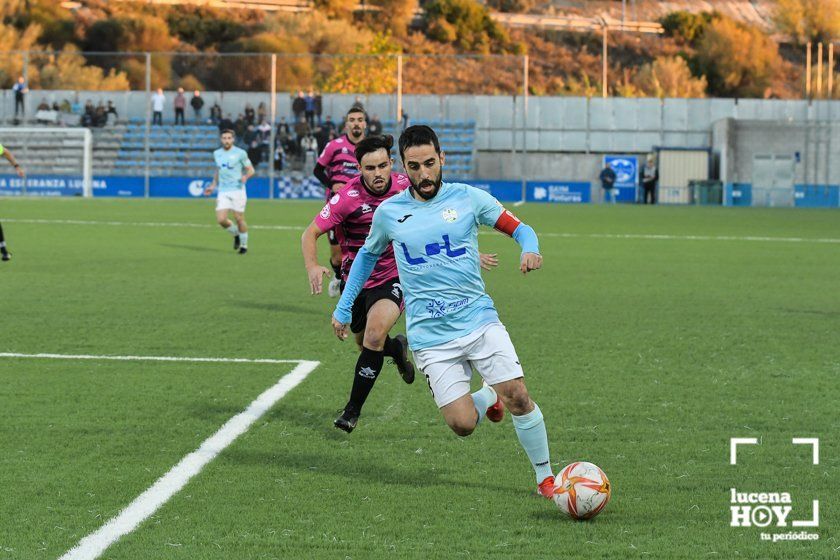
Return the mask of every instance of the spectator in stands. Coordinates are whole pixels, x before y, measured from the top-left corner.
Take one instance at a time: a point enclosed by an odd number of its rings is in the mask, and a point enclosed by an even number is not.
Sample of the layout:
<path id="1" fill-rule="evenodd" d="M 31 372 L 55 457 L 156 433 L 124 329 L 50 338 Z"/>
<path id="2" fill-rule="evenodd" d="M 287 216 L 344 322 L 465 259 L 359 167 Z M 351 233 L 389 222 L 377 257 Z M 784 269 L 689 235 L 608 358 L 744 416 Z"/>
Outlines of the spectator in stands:
<path id="1" fill-rule="evenodd" d="M 257 131 L 259 132 L 261 140 L 266 140 L 270 139 L 271 131 L 271 126 L 264 118 L 257 127 Z"/>
<path id="2" fill-rule="evenodd" d="M 95 123 L 95 107 L 90 99 L 86 101 L 81 121 L 82 126 L 87 127 L 93 127 Z"/>
<path id="3" fill-rule="evenodd" d="M 42 100 L 37 107 L 36 120 L 37 124 L 49 124 L 51 121 L 51 119 L 46 118 L 42 111 L 48 112 L 51 110 L 46 98 L 42 98 Z"/>
<path id="4" fill-rule="evenodd" d="M 37 107 L 38 112 L 39 111 L 48 111 L 50 110 L 50 106 L 46 98 L 42 98 L 42 100 Z"/>
<path id="5" fill-rule="evenodd" d="M 236 134 L 236 138 L 242 138 L 247 128 L 247 123 L 243 115 L 240 113 L 234 123 L 233 129 Z"/>
<path id="6" fill-rule="evenodd" d="M 383 126 L 377 114 L 374 114 L 371 119 L 369 123 L 367 128 L 369 136 L 381 135 L 383 130 Z"/>
<path id="7" fill-rule="evenodd" d="M 175 123 L 177 126 L 179 119 L 182 126 L 185 125 L 184 113 L 186 105 L 186 100 L 183 88 L 178 88 L 176 96 L 173 102 L 173 104 L 175 115 Z"/>
<path id="8" fill-rule="evenodd" d="M 305 103 L 305 116 L 310 128 L 314 128 L 315 102 L 315 98 L 314 93 L 312 89 L 310 89 L 304 99 Z"/>
<path id="9" fill-rule="evenodd" d="M 267 121 L 263 119 L 257 128 L 260 146 L 262 153 L 262 159 L 267 162 L 270 161 L 271 141 L 271 133 L 272 127 Z"/>
<path id="10" fill-rule="evenodd" d="M 278 144 L 275 149 L 274 154 L 274 167 L 276 171 L 282 171 L 284 167 L 285 159 L 286 155 L 283 148 L 282 144 Z"/>
<path id="11" fill-rule="evenodd" d="M 255 122 L 255 112 L 252 105 L 250 103 L 246 103 L 245 107 L 244 116 L 245 120 L 248 125 L 253 125 Z"/>
<path id="12" fill-rule="evenodd" d="M 204 101 L 199 90 L 195 90 L 191 99 L 190 104 L 193 109 L 196 124 L 201 124 L 202 118 L 202 110 L 204 105 Z"/>
<path id="13" fill-rule="evenodd" d="M 104 127 L 107 122 L 107 111 L 105 106 L 101 100 L 97 104 L 94 114 L 94 127 Z"/>
<path id="14" fill-rule="evenodd" d="M 261 161 L 261 150 L 259 146 L 258 141 L 255 139 L 250 143 L 247 151 L 248 157 L 252 164 L 255 170 Z M 248 125 L 251 127 L 254 125 Z"/>
<path id="15" fill-rule="evenodd" d="M 111 100 L 108 100 L 106 110 L 106 118 L 110 118 L 110 115 L 113 115 L 113 122 L 115 123 L 119 117 L 118 113 L 115 106 Z"/>
<path id="16" fill-rule="evenodd" d="M 152 95 L 152 105 L 153 115 L 152 124 L 163 125 L 163 121 L 162 116 L 166 100 L 162 88 L 158 88 L 155 94 Z"/>
<path id="17" fill-rule="evenodd" d="M 59 111 L 66 114 L 69 113 L 73 112 L 72 109 L 71 105 L 68 99 L 64 98 L 59 106 Z"/>
<path id="18" fill-rule="evenodd" d="M 222 110 L 217 100 L 216 100 L 210 110 L 210 119 L 213 125 L 218 125 L 222 120 Z"/>
<path id="19" fill-rule="evenodd" d="M 303 91 L 299 90 L 297 94 L 292 103 L 292 110 L 294 117 L 296 123 L 300 122 L 303 118 L 306 108 L 306 104 Z"/>
<path id="20" fill-rule="evenodd" d="M 242 139 L 246 146 L 251 146 L 252 142 L 259 142 L 260 138 L 258 133 L 256 129 L 253 124 L 248 124 L 247 128 L 242 136 Z"/>
<path id="21" fill-rule="evenodd" d="M 51 106 L 51 110 L 57 112 L 61 110 L 57 101 L 53 101 L 52 105 Z"/>
<path id="22" fill-rule="evenodd" d="M 23 117 L 25 118 L 25 94 L 30 92 L 24 77 L 20 76 L 12 88 L 14 93 L 15 103 L 15 118 L 17 118 L 19 113 Z"/>
<path id="23" fill-rule="evenodd" d="M 316 126 L 314 133 L 317 143 L 317 152 L 320 154 L 326 146 L 329 140 L 329 131 L 326 127 L 320 126 Z"/>
<path id="24" fill-rule="evenodd" d="M 315 117 L 317 124 L 321 125 L 321 118 L 323 106 L 323 98 L 320 92 L 317 92 L 314 97 L 314 107 Z"/>
<path id="25" fill-rule="evenodd" d="M 291 131 L 285 117 L 281 117 L 277 125 L 276 130 L 276 134 L 278 138 L 284 140 L 291 135 Z"/>
<path id="26" fill-rule="evenodd" d="M 301 148 L 305 158 L 304 169 L 310 169 L 314 168 L 317 155 L 318 146 L 316 138 L 309 132 L 301 141 Z"/>
<path id="27" fill-rule="evenodd" d="M 657 183 L 659 178 L 658 169 L 653 155 L 649 155 L 646 160 L 646 164 L 643 169 L 642 175 L 643 197 L 643 204 L 656 204 L 656 191 Z"/>
<path id="28" fill-rule="evenodd" d="M 260 102 L 257 109 L 256 120 L 257 123 L 261 123 L 267 119 L 267 110 L 266 106 L 264 102 Z"/>
<path id="29" fill-rule="evenodd" d="M 81 103 L 79 99 L 78 93 L 75 93 L 73 102 L 71 106 L 71 112 L 75 115 L 82 116 L 82 107 Z"/>
<path id="30" fill-rule="evenodd" d="M 220 118 L 218 125 L 220 131 L 227 130 L 235 130 L 235 124 L 232 120 L 232 116 L 229 112 L 224 118 Z"/>
<path id="31" fill-rule="evenodd" d="M 330 115 L 327 115 L 326 119 L 322 122 L 322 128 L 324 128 L 327 134 L 334 133 L 337 129 L 335 122 L 332 120 Z"/>
<path id="32" fill-rule="evenodd" d="M 608 201 L 609 198 L 613 205 L 616 201 L 616 195 L 615 188 L 616 174 L 609 162 L 607 162 L 601 172 L 599 176 L 602 186 L 604 203 Z"/>
<path id="33" fill-rule="evenodd" d="M 296 136 L 296 154 L 303 154 L 304 152 L 302 149 L 302 139 L 310 134 L 311 130 L 308 124 L 304 118 L 296 123 L 294 127 L 294 131 Z"/>

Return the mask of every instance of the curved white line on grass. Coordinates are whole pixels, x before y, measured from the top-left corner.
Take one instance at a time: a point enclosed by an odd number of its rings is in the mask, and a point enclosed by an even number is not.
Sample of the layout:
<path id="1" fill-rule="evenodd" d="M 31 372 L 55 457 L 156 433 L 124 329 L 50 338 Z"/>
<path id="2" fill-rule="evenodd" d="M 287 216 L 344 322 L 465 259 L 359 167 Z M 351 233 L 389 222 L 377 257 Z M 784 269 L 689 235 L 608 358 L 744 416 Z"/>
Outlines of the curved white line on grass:
<path id="1" fill-rule="evenodd" d="M 622 239 L 659 240 L 725 241 L 771 242 L 800 243 L 840 244 L 840 238 L 814 238 L 792 237 L 751 236 L 674 235 L 670 234 L 622 234 L 594 233 L 590 234 L 554 232 L 538 232 L 538 237 Z M 128 222 L 106 221 L 60 220 L 24 219 L 10 219 L 2 218 L 2 222 L 32 224 L 57 224 L 132 227 L 174 227 L 218 229 L 217 225 L 173 222 Z M 283 231 L 303 231 L 305 226 L 263 225 L 249 225 L 249 229 Z M 482 231 L 480 235 L 490 235 L 496 232 Z"/>
<path id="2" fill-rule="evenodd" d="M 301 363 L 305 360 L 272 359 L 230 358 L 202 357 L 181 357 L 159 356 L 143 356 L 95 355 L 75 355 L 44 353 L 38 353 L 34 354 L 5 352 L 0 354 L 0 358 L 58 359 L 73 360 L 101 360 L 124 361 L 153 361 L 176 362 L 199 362 L 222 363 L 246 363 L 269 364 Z"/>
<path id="3" fill-rule="evenodd" d="M 316 361 L 302 361 L 290 373 L 284 376 L 273 386 L 264 392 L 248 406 L 246 410 L 230 419 L 213 435 L 202 443 L 198 449 L 185 457 L 174 467 L 131 503 L 116 517 L 110 520 L 98 530 L 85 537 L 72 549 L 63 555 L 59 560 L 95 560 L 121 537 L 133 531 L 178 492 L 213 459 L 290 391 L 303 381 L 320 363 Z"/>

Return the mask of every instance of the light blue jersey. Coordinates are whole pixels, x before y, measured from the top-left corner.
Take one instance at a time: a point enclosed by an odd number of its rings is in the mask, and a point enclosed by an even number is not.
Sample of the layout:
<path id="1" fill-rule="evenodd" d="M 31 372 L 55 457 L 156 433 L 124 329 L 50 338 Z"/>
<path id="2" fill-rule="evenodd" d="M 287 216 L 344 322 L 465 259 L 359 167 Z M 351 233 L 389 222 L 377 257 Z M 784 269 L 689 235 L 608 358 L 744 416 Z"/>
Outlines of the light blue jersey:
<path id="1" fill-rule="evenodd" d="M 438 193 L 430 202 L 417 201 L 408 189 L 381 204 L 374 214 L 372 226 L 365 245 L 354 263 L 343 294 L 335 313 L 336 319 L 343 323 L 349 322 L 351 306 L 360 288 L 357 283 L 366 279 L 369 273 L 367 260 L 379 256 L 392 241 L 401 283 L 405 296 L 408 336 L 411 348 L 415 350 L 436 346 L 466 335 L 483 325 L 499 320 L 493 301 L 486 293 L 481 273 L 477 238 L 479 225 L 494 226 L 503 209 L 496 199 L 482 190 L 464 184 L 443 183 Z M 532 236 L 527 239 L 527 252 L 538 252 L 536 237 L 532 229 L 522 224 Z M 525 249 L 526 244 L 516 236 Z"/>
<path id="2" fill-rule="evenodd" d="M 223 192 L 243 189 L 242 177 L 245 169 L 252 166 L 246 151 L 233 145 L 228 151 L 223 148 L 216 149 L 213 153 L 214 158 L 218 171 L 218 188 L 219 192 Z"/>

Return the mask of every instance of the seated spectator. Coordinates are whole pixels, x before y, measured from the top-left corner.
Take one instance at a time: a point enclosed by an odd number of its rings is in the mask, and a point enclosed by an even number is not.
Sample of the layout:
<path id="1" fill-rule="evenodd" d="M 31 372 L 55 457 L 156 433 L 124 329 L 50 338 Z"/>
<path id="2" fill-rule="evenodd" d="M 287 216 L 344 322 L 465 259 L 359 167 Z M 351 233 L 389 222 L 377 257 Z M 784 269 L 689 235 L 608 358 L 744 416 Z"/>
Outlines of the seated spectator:
<path id="1" fill-rule="evenodd" d="M 64 98 L 59 106 L 59 111 L 63 112 L 64 113 L 69 113 L 73 112 L 70 102 L 65 98 Z"/>
<path id="2" fill-rule="evenodd" d="M 255 169 L 261 161 L 261 150 L 256 139 L 250 143 L 247 151 L 248 157 L 252 164 Z"/>
<path id="3" fill-rule="evenodd" d="M 107 103 L 106 111 L 106 115 L 110 115 L 113 114 L 114 116 L 114 121 L 115 121 L 119 118 L 118 113 L 114 104 L 113 105 L 113 101 L 109 100 Z"/>
<path id="4" fill-rule="evenodd" d="M 249 124 L 254 124 L 255 118 L 255 111 L 250 103 L 246 103 L 244 115 L 245 121 Z"/>
<path id="5" fill-rule="evenodd" d="M 267 119 L 267 110 L 265 102 L 260 102 L 257 109 L 256 122 L 260 123 Z"/>
<path id="6" fill-rule="evenodd" d="M 57 101 L 54 101 L 52 104 L 51 109 L 52 111 L 56 111 L 57 112 L 61 110 Z"/>
<path id="7" fill-rule="evenodd" d="M 378 115 L 374 114 L 371 119 L 367 126 L 367 131 L 369 136 L 377 135 L 381 135 L 383 131 L 383 126 L 381 122 L 378 117 Z"/>
<path id="8" fill-rule="evenodd" d="M 82 106 L 80 101 L 79 100 L 78 95 L 76 95 L 73 102 L 71 106 L 71 112 L 75 115 L 82 115 Z"/>
<path id="9" fill-rule="evenodd" d="M 210 113 L 210 117 L 212 124 L 217 125 L 222 121 L 222 110 L 217 100 L 211 108 Z"/>
<path id="10" fill-rule="evenodd" d="M 280 121 L 278 122 L 276 130 L 276 134 L 278 138 L 283 139 L 291 135 L 291 131 L 285 117 L 281 117 Z"/>
<path id="11" fill-rule="evenodd" d="M 330 115 L 327 115 L 322 125 L 322 129 L 323 127 L 328 135 L 331 132 L 335 132 L 336 126 L 335 122 L 332 120 Z"/>
<path id="12" fill-rule="evenodd" d="M 260 139 L 257 131 L 253 124 L 248 124 L 247 128 L 242 136 L 243 141 L 248 147 L 254 142 L 258 143 Z"/>
<path id="13" fill-rule="evenodd" d="M 97 105 L 95 111 L 94 126 L 99 127 L 104 127 L 107 122 L 107 114 L 106 109 L 102 101 L 100 100 Z"/>
<path id="14" fill-rule="evenodd" d="M 37 107 L 37 111 L 47 111 L 51 110 L 50 106 L 47 101 L 46 98 L 42 98 L 42 100 Z"/>
<path id="15" fill-rule="evenodd" d="M 240 138 L 244 135 L 247 127 L 247 122 L 241 113 L 239 114 L 234 124 L 233 130 L 235 131 L 237 137 Z"/>
<path id="16" fill-rule="evenodd" d="M 260 123 L 257 129 L 260 134 L 261 141 L 269 141 L 271 132 L 271 125 L 267 121 L 263 119 Z"/>
<path id="17" fill-rule="evenodd" d="M 274 155 L 274 167 L 276 171 L 283 171 L 286 155 L 283 149 L 282 145 L 278 144 L 275 150 Z"/>

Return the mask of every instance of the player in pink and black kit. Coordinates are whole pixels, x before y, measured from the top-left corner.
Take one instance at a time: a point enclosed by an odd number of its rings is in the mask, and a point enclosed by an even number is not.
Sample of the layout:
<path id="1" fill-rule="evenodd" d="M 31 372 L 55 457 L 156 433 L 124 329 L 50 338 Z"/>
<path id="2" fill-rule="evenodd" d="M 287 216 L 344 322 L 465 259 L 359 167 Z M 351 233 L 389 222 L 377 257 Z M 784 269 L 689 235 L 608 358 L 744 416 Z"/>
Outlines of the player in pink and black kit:
<path id="1" fill-rule="evenodd" d="M 359 105 L 353 105 L 346 115 L 343 135 L 327 144 L 317 160 L 313 173 L 325 187 L 326 193 L 326 200 L 328 200 L 351 180 L 359 176 L 359 164 L 355 152 L 357 144 L 364 138 L 367 124 L 365 110 Z M 331 263 L 335 276 L 329 287 L 329 297 L 337 297 L 340 293 L 340 267 L 342 260 L 342 255 L 339 249 L 341 231 L 330 230 L 328 237 L 331 247 Z"/>
<path id="2" fill-rule="evenodd" d="M 318 264 L 316 241 L 324 232 L 337 230 L 342 252 L 341 276 L 344 280 L 357 253 L 364 244 L 369 232 L 374 212 L 382 202 L 408 188 L 410 184 L 407 176 L 391 172 L 393 162 L 390 151 L 393 145 L 392 136 L 374 136 L 357 142 L 355 155 L 361 163 L 361 176 L 351 179 L 333 196 L 302 235 L 302 249 L 312 294 L 321 294 L 323 277 L 329 275 L 329 270 Z M 353 305 L 351 328 L 361 352 L 357 362 L 349 401 L 335 422 L 335 426 L 349 433 L 355 428 L 363 406 L 381 370 L 386 356 L 392 359 L 404 381 L 409 384 L 414 381 L 414 366 L 408 359 L 408 344 L 404 334 L 391 338 L 388 334 L 402 312 L 403 296 L 392 248 L 390 246 L 382 254 L 371 275 Z"/>

